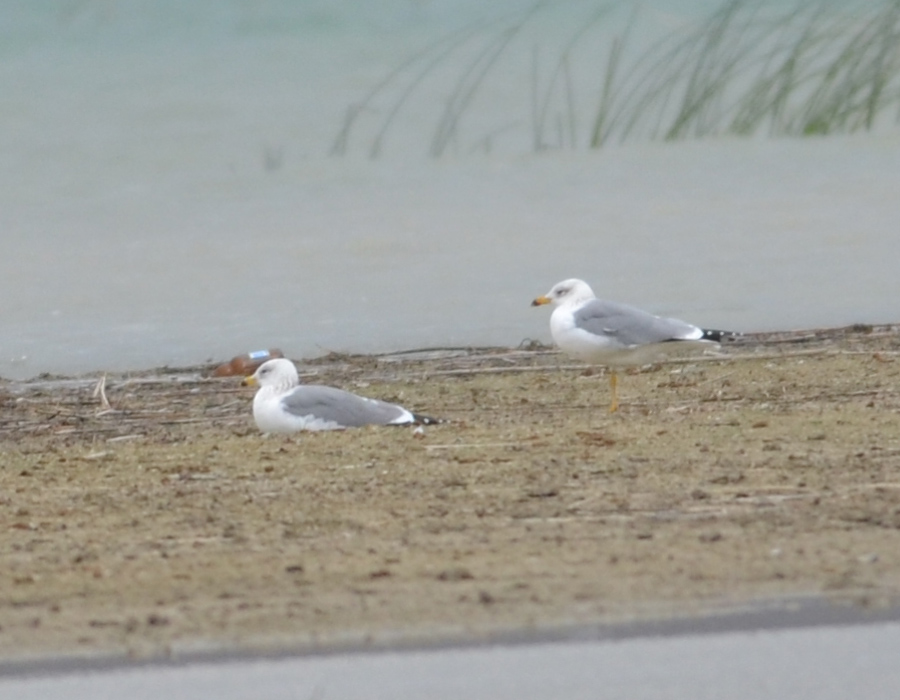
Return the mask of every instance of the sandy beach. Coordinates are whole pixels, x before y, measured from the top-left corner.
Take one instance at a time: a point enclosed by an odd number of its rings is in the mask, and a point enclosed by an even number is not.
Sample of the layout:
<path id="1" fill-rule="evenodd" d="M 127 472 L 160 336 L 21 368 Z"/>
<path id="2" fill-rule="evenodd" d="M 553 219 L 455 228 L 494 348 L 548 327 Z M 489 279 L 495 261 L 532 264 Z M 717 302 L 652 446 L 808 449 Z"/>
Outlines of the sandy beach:
<path id="1" fill-rule="evenodd" d="M 900 597 L 900 325 L 749 335 L 720 354 L 644 368 L 620 377 L 621 409 L 610 416 L 606 372 L 575 363 L 547 347 L 438 349 L 378 356 L 331 355 L 297 363 L 310 380 L 397 402 L 448 422 L 424 428 L 372 428 L 282 437 L 261 437 L 249 416 L 253 391 L 234 378 L 208 379 L 209 366 L 111 375 L 74 378 L 46 377 L 0 384 L 0 654 L 7 659 L 64 654 L 107 654 L 151 658 L 198 649 L 260 649 L 480 635 L 550 625 L 672 617 L 749 602 L 795 596 L 823 597 L 840 605 L 887 606 Z"/>

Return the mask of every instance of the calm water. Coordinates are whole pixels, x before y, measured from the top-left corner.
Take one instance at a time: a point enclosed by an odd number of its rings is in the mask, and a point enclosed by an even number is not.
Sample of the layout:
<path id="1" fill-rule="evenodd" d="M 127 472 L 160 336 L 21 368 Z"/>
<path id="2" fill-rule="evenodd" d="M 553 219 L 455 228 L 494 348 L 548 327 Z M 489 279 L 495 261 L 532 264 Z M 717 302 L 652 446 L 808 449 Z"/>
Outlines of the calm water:
<path id="1" fill-rule="evenodd" d="M 393 102 L 373 103 L 362 113 L 345 158 L 328 157 L 349 105 L 357 102 L 406 57 L 458 29 L 531 6 L 526 2 L 480 3 L 473 1 L 289 2 L 164 2 L 108 0 L 33 3 L 21 0 L 0 7 L 0 312 L 0 377 L 194 363 L 276 345 L 295 358 L 331 351 L 381 351 L 460 344 L 515 345 L 528 337 L 549 341 L 546 310 L 532 310 L 528 302 L 561 278 L 580 275 L 600 294 L 707 325 L 750 330 L 899 320 L 900 136 L 891 130 L 881 135 L 797 140 L 709 140 L 668 145 L 637 142 L 600 152 L 561 148 L 534 152 L 529 86 L 534 65 L 543 66 L 593 4 L 563 3 L 516 41 L 473 102 L 444 158 L 426 157 L 447 95 L 470 58 L 457 57 L 423 83 L 385 135 L 383 156 L 371 161 L 366 155 Z M 648 10 L 646 32 L 689 20 L 704 2 Z M 577 129 L 584 134 L 594 102 L 590 72 L 576 71 Z M 566 141 L 550 120 L 544 145 Z"/>

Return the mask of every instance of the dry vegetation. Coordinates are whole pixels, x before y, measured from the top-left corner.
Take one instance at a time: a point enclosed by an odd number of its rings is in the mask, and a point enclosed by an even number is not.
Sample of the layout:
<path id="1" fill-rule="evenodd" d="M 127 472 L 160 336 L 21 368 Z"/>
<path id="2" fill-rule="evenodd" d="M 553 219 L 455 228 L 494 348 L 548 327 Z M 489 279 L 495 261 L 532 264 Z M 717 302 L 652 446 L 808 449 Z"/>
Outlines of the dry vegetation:
<path id="1" fill-rule="evenodd" d="M 260 437 L 248 417 L 251 392 L 232 380 L 203 379 L 199 370 L 108 377 L 100 393 L 97 377 L 0 384 L 0 651 L 6 658 L 35 654 L 105 652 L 155 656 L 198 648 L 326 644 L 351 640 L 417 639 L 576 622 L 631 619 L 793 595 L 813 595 L 880 606 L 896 602 L 900 588 L 900 329 L 885 326 L 749 338 L 727 350 L 727 357 L 659 366 L 621 377 L 622 409 L 609 416 L 607 378 L 544 349 L 448 351 L 378 357 L 334 357 L 303 363 L 321 381 L 402 403 L 450 422 L 417 432 L 410 428 L 366 429 L 278 438 Z"/>

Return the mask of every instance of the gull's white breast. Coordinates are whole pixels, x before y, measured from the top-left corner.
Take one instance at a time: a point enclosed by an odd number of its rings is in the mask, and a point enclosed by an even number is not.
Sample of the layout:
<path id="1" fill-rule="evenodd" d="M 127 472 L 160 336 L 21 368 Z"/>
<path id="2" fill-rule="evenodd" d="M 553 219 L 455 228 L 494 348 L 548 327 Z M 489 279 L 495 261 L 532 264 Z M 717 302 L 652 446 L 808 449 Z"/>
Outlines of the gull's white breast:
<path id="1" fill-rule="evenodd" d="M 292 433 L 303 430 L 332 430 L 344 427 L 333 421 L 324 420 L 312 414 L 301 416 L 288 413 L 282 406 L 281 395 L 267 387 L 259 390 L 253 400 L 253 415 L 257 426 L 263 433 Z"/>
<path id="2" fill-rule="evenodd" d="M 580 306 L 573 308 L 566 306 L 560 306 L 555 309 L 551 315 L 550 324 L 552 337 L 561 350 L 572 356 L 586 361 L 597 362 L 602 362 L 615 359 L 617 353 L 626 347 L 610 336 L 598 335 L 577 327 L 575 323 L 574 313 Z"/>

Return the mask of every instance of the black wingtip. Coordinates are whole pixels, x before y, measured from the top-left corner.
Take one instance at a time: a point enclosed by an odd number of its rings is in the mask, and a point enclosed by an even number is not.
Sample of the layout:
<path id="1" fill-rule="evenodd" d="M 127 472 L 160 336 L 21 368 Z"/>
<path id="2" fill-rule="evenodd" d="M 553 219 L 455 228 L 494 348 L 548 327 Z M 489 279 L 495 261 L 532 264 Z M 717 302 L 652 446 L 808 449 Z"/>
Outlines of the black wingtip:
<path id="1" fill-rule="evenodd" d="M 443 419 L 437 419 L 429 416 L 425 416 L 418 414 L 412 414 L 412 419 L 413 420 L 399 423 L 395 422 L 386 424 L 386 425 L 398 427 L 421 426 L 430 425 L 445 424 L 451 421 Z"/>
<path id="2" fill-rule="evenodd" d="M 738 332 L 709 329 L 703 329 L 702 340 L 707 340 L 719 343 L 726 342 L 732 342 L 744 334 Z"/>
<path id="3" fill-rule="evenodd" d="M 416 414 L 413 414 L 413 425 L 432 425 L 446 423 L 447 421 L 440 419 L 433 418 L 433 417 Z"/>

